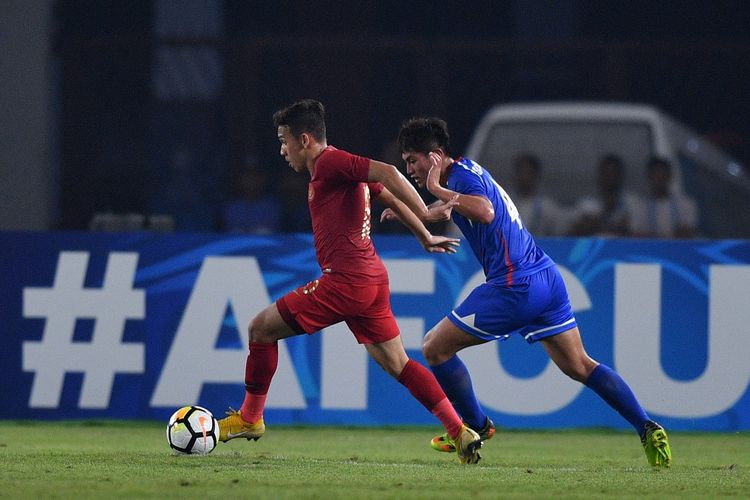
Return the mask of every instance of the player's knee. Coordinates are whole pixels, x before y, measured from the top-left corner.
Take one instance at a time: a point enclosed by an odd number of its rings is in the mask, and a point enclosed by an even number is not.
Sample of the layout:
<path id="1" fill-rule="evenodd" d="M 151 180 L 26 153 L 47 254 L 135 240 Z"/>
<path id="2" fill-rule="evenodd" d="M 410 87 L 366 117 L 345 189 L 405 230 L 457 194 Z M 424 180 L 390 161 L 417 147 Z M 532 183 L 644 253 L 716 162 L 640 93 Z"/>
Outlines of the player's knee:
<path id="1" fill-rule="evenodd" d="M 586 379 L 583 375 L 583 371 L 577 366 L 569 366 L 562 370 L 567 376 L 576 381 L 583 383 Z"/>
<path id="2" fill-rule="evenodd" d="M 270 338 L 270 333 L 264 320 L 263 313 L 260 313 L 253 318 L 248 328 L 250 342 L 263 343 L 268 343 L 272 341 Z"/>
<path id="3" fill-rule="evenodd" d="M 381 363 L 380 365 L 383 369 L 387 373 L 393 378 L 398 379 L 403 369 L 404 368 L 393 362 L 388 362 L 386 363 Z"/>
<path id="4" fill-rule="evenodd" d="M 589 358 L 586 359 L 580 359 L 561 367 L 562 371 L 570 378 L 584 384 L 597 364 Z"/>
<path id="5" fill-rule="evenodd" d="M 425 339 L 422 347 L 422 351 L 424 358 L 429 365 L 433 366 L 441 363 L 448 359 L 451 356 L 446 356 L 444 350 L 440 348 L 439 343 L 434 341 L 435 340 L 428 335 Z"/>

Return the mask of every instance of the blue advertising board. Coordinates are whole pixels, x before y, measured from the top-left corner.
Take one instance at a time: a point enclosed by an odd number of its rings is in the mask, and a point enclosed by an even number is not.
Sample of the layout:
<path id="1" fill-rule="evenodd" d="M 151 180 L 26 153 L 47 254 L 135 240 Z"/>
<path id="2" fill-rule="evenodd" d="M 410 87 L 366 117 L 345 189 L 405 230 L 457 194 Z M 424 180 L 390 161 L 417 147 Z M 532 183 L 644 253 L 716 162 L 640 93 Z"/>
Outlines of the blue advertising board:
<path id="1" fill-rule="evenodd" d="M 241 404 L 249 324 L 256 313 L 289 290 L 319 275 L 311 235 L 248 236 L 133 233 L 30 233 L 0 232 L 2 368 L 0 418 L 78 419 L 89 418 L 166 419 L 177 406 L 199 403 L 220 415 L 224 408 Z M 673 241 L 586 239 L 542 239 L 538 242 L 560 265 L 587 350 L 594 358 L 615 368 L 627 380 L 649 414 L 673 430 L 750 430 L 750 241 Z M 344 325 L 335 325 L 314 336 L 303 335 L 280 342 L 279 366 L 267 400 L 266 421 L 280 424 L 437 424 L 433 417 L 369 358 Z M 627 423 L 585 387 L 568 379 L 549 361 L 541 345 L 529 345 L 520 337 L 466 349 L 460 355 L 470 369 L 479 399 L 497 425 L 517 428 L 628 427 Z M 454 255 L 427 255 L 410 236 L 375 236 L 375 243 L 391 277 L 392 304 L 409 356 L 424 363 L 420 348 L 423 335 L 483 279 L 480 268 L 467 248 Z"/>

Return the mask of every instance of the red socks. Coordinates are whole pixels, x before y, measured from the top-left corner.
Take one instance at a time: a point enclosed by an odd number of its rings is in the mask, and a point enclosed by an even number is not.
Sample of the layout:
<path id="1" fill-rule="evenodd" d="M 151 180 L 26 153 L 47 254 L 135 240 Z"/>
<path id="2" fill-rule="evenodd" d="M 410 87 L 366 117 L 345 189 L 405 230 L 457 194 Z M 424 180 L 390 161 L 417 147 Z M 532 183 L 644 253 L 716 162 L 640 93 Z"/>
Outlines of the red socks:
<path id="1" fill-rule="evenodd" d="M 461 419 L 449 401 L 432 373 L 422 365 L 410 359 L 403 369 L 397 380 L 408 389 L 410 393 L 442 423 L 451 438 L 457 437 L 463 424 Z"/>
<path id="2" fill-rule="evenodd" d="M 240 410 L 243 420 L 249 423 L 255 423 L 262 417 L 268 390 L 278 364 L 278 343 L 260 343 L 250 342 L 248 355 L 246 363 L 245 378 L 246 394 Z"/>
<path id="3" fill-rule="evenodd" d="M 251 342 L 246 364 L 245 382 L 246 388 L 245 397 L 240 410 L 243 420 L 249 423 L 256 423 L 262 416 L 269 387 L 278 365 L 278 342 L 266 344 Z M 438 383 L 433 374 L 422 365 L 410 359 L 398 377 L 398 381 L 408 389 L 411 394 L 437 418 L 438 418 L 452 438 L 457 437 L 463 423 Z"/>

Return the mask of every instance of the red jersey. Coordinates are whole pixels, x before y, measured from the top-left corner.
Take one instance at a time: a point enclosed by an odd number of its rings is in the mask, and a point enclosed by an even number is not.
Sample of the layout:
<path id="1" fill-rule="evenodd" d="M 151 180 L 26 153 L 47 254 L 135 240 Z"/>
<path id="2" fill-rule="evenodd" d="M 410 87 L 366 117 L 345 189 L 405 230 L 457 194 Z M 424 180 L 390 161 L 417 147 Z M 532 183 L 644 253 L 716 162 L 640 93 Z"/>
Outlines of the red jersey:
<path id="1" fill-rule="evenodd" d="M 328 146 L 316 160 L 308 191 L 308 199 L 317 258 L 322 271 L 338 281 L 353 283 L 388 283 L 388 277 L 385 267 L 376 252 L 370 237 L 371 221 L 370 200 L 375 198 L 383 191 L 382 183 L 367 183 L 370 159 Z"/>

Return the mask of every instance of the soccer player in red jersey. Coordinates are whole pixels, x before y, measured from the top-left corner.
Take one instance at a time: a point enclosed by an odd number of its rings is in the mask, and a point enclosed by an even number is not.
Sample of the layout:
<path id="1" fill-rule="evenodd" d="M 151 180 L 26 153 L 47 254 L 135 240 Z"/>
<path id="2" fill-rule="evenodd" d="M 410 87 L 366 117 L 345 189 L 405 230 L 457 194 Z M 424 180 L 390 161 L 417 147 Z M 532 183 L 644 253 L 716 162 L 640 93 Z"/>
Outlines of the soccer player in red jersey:
<path id="1" fill-rule="evenodd" d="M 251 322 L 249 348 L 245 376 L 245 398 L 239 411 L 230 410 L 227 417 L 220 421 L 220 441 L 241 437 L 258 440 L 264 433 L 263 411 L 268 390 L 278 362 L 278 340 L 304 333 L 311 334 L 344 320 L 357 340 L 383 369 L 406 387 L 415 398 L 440 420 L 457 451 L 461 463 L 477 463 L 482 440 L 475 431 L 465 426 L 431 372 L 420 364 L 408 358 L 390 304 L 387 272 L 370 239 L 371 216 L 370 201 L 377 198 L 399 216 L 428 252 L 454 253 L 459 240 L 431 234 L 422 223 L 448 219 L 455 200 L 426 206 L 414 188 L 395 166 L 348 153 L 327 144 L 323 104 L 314 100 L 302 100 L 275 113 L 273 119 L 281 145 L 280 153 L 295 172 L 311 174 L 308 197 L 317 257 L 322 273 L 321 277 L 288 293 L 259 313 Z"/>

